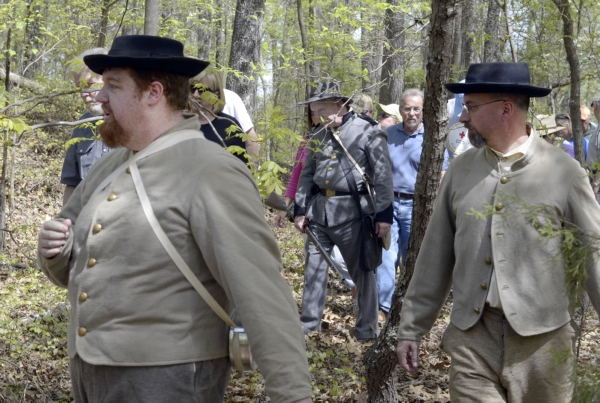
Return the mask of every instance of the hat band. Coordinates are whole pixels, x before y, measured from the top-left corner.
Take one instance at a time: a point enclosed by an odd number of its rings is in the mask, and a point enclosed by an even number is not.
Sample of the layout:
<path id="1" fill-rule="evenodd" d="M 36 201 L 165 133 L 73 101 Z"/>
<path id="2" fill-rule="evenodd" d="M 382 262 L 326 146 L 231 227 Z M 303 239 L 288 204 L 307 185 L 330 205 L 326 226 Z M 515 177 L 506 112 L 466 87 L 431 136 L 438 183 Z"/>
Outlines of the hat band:
<path id="1" fill-rule="evenodd" d="M 109 56 L 115 56 L 138 57 L 183 57 L 172 54 L 158 53 L 141 50 L 135 49 L 111 49 L 108 53 Z"/>

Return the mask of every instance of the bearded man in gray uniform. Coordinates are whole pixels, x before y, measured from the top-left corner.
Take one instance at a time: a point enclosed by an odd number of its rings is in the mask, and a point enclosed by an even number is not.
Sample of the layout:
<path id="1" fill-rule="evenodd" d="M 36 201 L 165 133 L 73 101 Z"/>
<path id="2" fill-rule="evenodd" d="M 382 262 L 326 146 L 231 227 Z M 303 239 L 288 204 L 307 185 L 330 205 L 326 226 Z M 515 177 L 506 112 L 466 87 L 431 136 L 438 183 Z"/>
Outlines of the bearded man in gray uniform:
<path id="1" fill-rule="evenodd" d="M 333 82 L 323 82 L 303 104 L 308 104 L 311 110 L 323 123 L 308 144 L 309 150 L 304 167 L 301 173 L 295 200 L 295 227 L 303 233 L 308 225 L 323 248 L 330 254 L 334 244 L 338 247 L 348 266 L 349 273 L 356 286 L 359 310 L 355 327 L 355 335 L 358 340 L 369 340 L 378 336 L 378 306 L 377 287 L 374 273 L 360 266 L 362 216 L 349 184 L 353 177 L 358 189 L 363 214 L 375 214 L 376 230 L 379 237 L 385 236 L 390 230 L 393 211 L 393 185 L 387 141 L 387 135 L 376 122 L 367 117 L 359 116 L 349 109 L 350 99 L 341 95 L 339 85 Z M 305 285 L 303 299 L 301 321 L 305 332 L 319 330 L 326 298 L 328 268 L 326 262 L 318 256 L 318 252 L 314 246 L 309 246 L 305 272 Z M 348 161 L 349 170 L 344 170 L 341 159 L 349 159 L 342 147 L 334 137 L 334 133 L 338 135 L 344 146 L 363 171 L 371 180 L 376 193 L 375 206 L 371 202 L 364 180 L 352 163 Z"/>
<path id="2" fill-rule="evenodd" d="M 104 85 L 96 97 L 105 112 L 105 122 L 98 128 L 107 146 L 123 146 L 98 160 L 55 219 L 44 222 L 38 240 L 38 264 L 53 283 L 67 289 L 72 312 L 67 341 L 73 390 L 76 402 L 222 402 L 229 377 L 227 326 L 184 276 L 181 261 L 189 266 L 190 279 L 200 281 L 218 305 L 226 309 L 233 304 L 246 330 L 255 359 L 265 379 L 267 391 L 274 402 L 310 402 L 311 390 L 304 340 L 291 291 L 280 273 L 282 266 L 279 251 L 272 233 L 264 219 L 264 212 L 256 184 L 243 163 L 219 146 L 203 138 L 197 116 L 181 112 L 188 102 L 189 79 L 203 70 L 209 63 L 184 57 L 182 43 L 169 39 L 150 36 L 124 36 L 116 38 L 108 54 L 85 56 L 84 61 L 91 70 L 103 76 Z M 165 233 L 155 233 L 157 222 Z M 170 257 L 179 252 L 178 264 Z"/>
<path id="3" fill-rule="evenodd" d="M 451 356 L 450 379 L 450 395 L 452 402 L 485 402 L 562 403 L 571 401 L 574 375 L 574 348 L 578 330 L 570 314 L 571 301 L 565 284 L 566 274 L 561 246 L 562 236 L 541 240 L 540 227 L 551 225 L 554 230 L 576 226 L 583 230 L 582 242 L 592 242 L 600 236 L 600 206 L 596 203 L 585 172 L 578 163 L 562 150 L 541 139 L 527 120 L 530 97 L 543 97 L 550 93 L 550 89 L 531 85 L 528 66 L 524 63 L 484 63 L 470 65 L 464 83 L 445 84 L 448 91 L 465 94 L 460 122 L 464 123 L 473 147 L 452 162 L 443 179 L 403 305 L 398 335 L 397 353 L 401 366 L 411 373 L 418 370 L 418 353 L 421 337 L 431 329 L 449 293 L 453 288 L 453 306 L 449 324 L 442 339 L 443 349 Z M 587 263 L 587 280 L 584 285 L 596 310 L 600 307 L 600 270 L 596 258 L 590 257 Z M 481 220 L 472 211 L 490 211 L 492 205 L 494 213 Z M 561 354 L 566 360 L 560 363 L 555 360 Z M 534 207 L 544 207 L 543 211 L 530 209 Z"/>

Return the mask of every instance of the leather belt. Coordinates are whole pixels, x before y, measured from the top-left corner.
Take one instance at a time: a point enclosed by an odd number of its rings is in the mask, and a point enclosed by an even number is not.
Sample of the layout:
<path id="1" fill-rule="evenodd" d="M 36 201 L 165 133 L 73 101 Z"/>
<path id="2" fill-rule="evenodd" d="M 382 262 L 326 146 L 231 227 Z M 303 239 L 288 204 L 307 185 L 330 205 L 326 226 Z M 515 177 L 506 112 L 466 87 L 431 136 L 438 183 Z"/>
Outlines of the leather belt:
<path id="1" fill-rule="evenodd" d="M 320 189 L 320 193 L 324 196 L 328 197 L 345 196 L 353 195 L 353 192 L 335 191 L 336 190 L 324 189 Z M 357 192 L 362 195 L 369 193 L 365 190 Z"/>
<path id="2" fill-rule="evenodd" d="M 414 199 L 414 194 L 408 194 L 400 192 L 394 192 L 394 196 L 399 198 L 410 199 Z"/>

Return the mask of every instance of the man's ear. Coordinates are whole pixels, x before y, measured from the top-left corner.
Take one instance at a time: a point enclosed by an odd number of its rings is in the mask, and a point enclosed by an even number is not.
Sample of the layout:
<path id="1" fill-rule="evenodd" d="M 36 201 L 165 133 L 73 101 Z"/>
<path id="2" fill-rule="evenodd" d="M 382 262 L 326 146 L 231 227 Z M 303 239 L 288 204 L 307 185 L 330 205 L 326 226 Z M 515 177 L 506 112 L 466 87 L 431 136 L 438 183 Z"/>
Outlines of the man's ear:
<path id="1" fill-rule="evenodd" d="M 154 81 L 149 85 L 148 90 L 148 103 L 149 105 L 153 105 L 157 104 L 164 93 L 164 88 L 162 84 L 158 81 Z"/>

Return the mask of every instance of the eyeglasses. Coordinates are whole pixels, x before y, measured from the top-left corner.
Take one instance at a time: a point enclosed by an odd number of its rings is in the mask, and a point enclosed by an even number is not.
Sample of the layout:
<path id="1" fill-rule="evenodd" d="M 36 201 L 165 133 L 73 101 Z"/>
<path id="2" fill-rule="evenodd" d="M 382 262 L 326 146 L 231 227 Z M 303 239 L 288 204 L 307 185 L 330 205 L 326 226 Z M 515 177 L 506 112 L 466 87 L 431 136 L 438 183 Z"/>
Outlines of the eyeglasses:
<path id="1" fill-rule="evenodd" d="M 468 105 L 464 103 L 462 103 L 462 107 L 463 111 L 467 114 L 474 112 L 477 107 L 486 105 L 498 102 L 503 102 L 507 101 L 502 99 L 500 100 L 490 101 L 490 102 L 478 104 L 476 105 Z"/>
<path id="2" fill-rule="evenodd" d="M 418 107 L 406 107 L 401 110 L 405 113 L 409 113 L 412 111 L 416 114 L 420 113 L 422 110 L 422 108 Z"/>
<path id="3" fill-rule="evenodd" d="M 209 92 L 215 94 L 219 94 L 219 90 L 213 90 L 209 88 L 205 85 L 200 83 L 193 83 L 195 84 L 190 84 L 190 94 L 194 94 L 197 90 L 199 94 L 204 94 L 202 93 Z"/>

